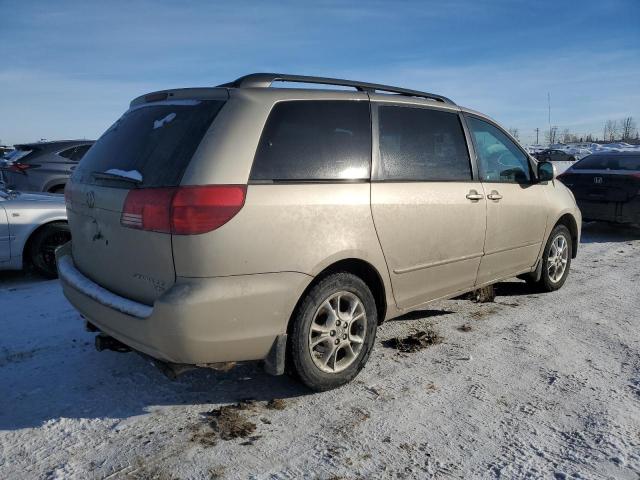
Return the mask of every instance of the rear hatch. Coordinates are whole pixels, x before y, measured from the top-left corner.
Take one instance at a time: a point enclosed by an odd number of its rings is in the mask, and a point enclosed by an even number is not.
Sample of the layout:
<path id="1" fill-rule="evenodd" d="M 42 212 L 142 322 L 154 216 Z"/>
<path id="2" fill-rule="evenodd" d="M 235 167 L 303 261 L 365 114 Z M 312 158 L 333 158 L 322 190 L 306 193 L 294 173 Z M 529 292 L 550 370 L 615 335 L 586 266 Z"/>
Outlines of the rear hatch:
<path id="1" fill-rule="evenodd" d="M 130 109 L 106 131 L 83 158 L 74 173 L 65 193 L 72 238 L 72 252 L 75 265 L 87 277 L 110 291 L 127 298 L 150 305 L 175 282 L 171 232 L 162 222 L 162 215 L 169 211 L 170 203 L 165 202 L 180 183 L 183 174 L 206 132 L 225 102 L 226 90 L 209 90 L 213 93 L 191 97 L 188 89 L 149 95 L 133 101 Z"/>

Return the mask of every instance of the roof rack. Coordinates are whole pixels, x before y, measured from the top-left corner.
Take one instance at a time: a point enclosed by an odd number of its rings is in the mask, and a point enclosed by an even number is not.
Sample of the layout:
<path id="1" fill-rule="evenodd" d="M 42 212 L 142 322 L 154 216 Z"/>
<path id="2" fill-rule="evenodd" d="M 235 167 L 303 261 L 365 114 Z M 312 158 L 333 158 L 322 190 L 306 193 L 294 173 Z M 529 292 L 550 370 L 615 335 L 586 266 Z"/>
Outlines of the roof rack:
<path id="1" fill-rule="evenodd" d="M 408 96 L 425 98 L 451 105 L 456 105 L 453 101 L 448 98 L 443 96 L 420 91 L 379 84 L 340 79 L 323 77 L 284 74 L 270 73 L 254 73 L 243 76 L 231 82 L 218 85 L 218 87 L 233 88 L 267 88 L 271 86 L 273 82 L 277 81 L 299 83 L 305 83 L 331 85 L 352 87 L 359 91 L 372 93 L 377 91 L 393 93 Z"/>

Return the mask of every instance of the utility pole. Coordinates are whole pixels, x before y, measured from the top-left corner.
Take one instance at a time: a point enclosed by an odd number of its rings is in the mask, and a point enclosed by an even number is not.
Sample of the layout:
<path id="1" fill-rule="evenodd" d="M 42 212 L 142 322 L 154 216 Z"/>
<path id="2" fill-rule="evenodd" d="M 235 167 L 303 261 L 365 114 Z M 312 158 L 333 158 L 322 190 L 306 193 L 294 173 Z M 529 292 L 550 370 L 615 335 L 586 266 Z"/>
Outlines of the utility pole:
<path id="1" fill-rule="evenodd" d="M 539 128 L 537 128 L 535 129 L 536 133 L 536 145 L 540 144 L 539 143 Z"/>
<path id="2" fill-rule="evenodd" d="M 551 116 L 550 97 L 550 92 L 548 92 L 548 116 L 549 134 L 549 138 L 551 144 L 552 135 L 551 128 Z"/>

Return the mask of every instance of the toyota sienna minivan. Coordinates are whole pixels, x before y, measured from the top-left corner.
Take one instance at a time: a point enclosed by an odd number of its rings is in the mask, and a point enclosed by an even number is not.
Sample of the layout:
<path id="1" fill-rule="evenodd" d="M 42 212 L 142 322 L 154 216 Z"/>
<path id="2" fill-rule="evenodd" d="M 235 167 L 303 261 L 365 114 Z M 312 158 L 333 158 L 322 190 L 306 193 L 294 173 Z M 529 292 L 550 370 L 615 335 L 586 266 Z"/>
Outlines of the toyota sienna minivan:
<path id="1" fill-rule="evenodd" d="M 98 334 L 96 346 L 140 352 L 172 372 L 191 366 L 217 367 L 235 362 L 262 360 L 270 374 L 292 373 L 313 390 L 328 390 L 352 380 L 368 361 L 379 323 L 440 299 L 454 297 L 517 275 L 547 292 L 562 287 L 579 244 L 581 215 L 569 190 L 555 179 L 552 164 L 534 160 L 506 131 L 485 115 L 459 106 L 444 96 L 382 85 L 336 79 L 274 74 L 253 74 L 214 88 L 194 88 L 160 91 L 133 99 L 128 110 L 103 134 L 78 165 L 65 191 L 72 241 L 56 251 L 63 292 Z M 274 82 L 303 83 L 302 88 L 274 88 Z M 322 89 L 310 84 L 335 85 L 342 89 Z"/>

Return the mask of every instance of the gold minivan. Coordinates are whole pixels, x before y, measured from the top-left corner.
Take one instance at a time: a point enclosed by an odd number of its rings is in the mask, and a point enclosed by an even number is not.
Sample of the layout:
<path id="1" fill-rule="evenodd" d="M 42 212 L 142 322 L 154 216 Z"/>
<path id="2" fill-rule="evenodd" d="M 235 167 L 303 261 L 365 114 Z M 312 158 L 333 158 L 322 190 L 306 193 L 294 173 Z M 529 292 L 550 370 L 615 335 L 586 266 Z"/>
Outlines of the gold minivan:
<path id="1" fill-rule="evenodd" d="M 131 349 L 150 357 L 166 371 L 175 372 L 189 366 L 209 366 L 262 359 L 269 374 L 281 374 L 287 369 L 314 390 L 327 390 L 352 380 L 368 361 L 379 323 L 440 299 L 453 297 L 517 275 L 548 292 L 562 287 L 579 244 L 581 216 L 571 192 L 555 179 L 552 164 L 532 159 L 510 135 L 485 115 L 460 107 L 443 96 L 382 85 L 336 79 L 274 74 L 251 74 L 219 87 L 167 90 L 133 99 L 128 110 L 102 135 L 78 165 L 65 191 L 72 241 L 56 251 L 63 292 L 98 334 L 98 348 Z M 274 82 L 302 83 L 301 88 L 275 88 Z M 336 85 L 341 89 L 319 89 L 317 85 Z"/>

